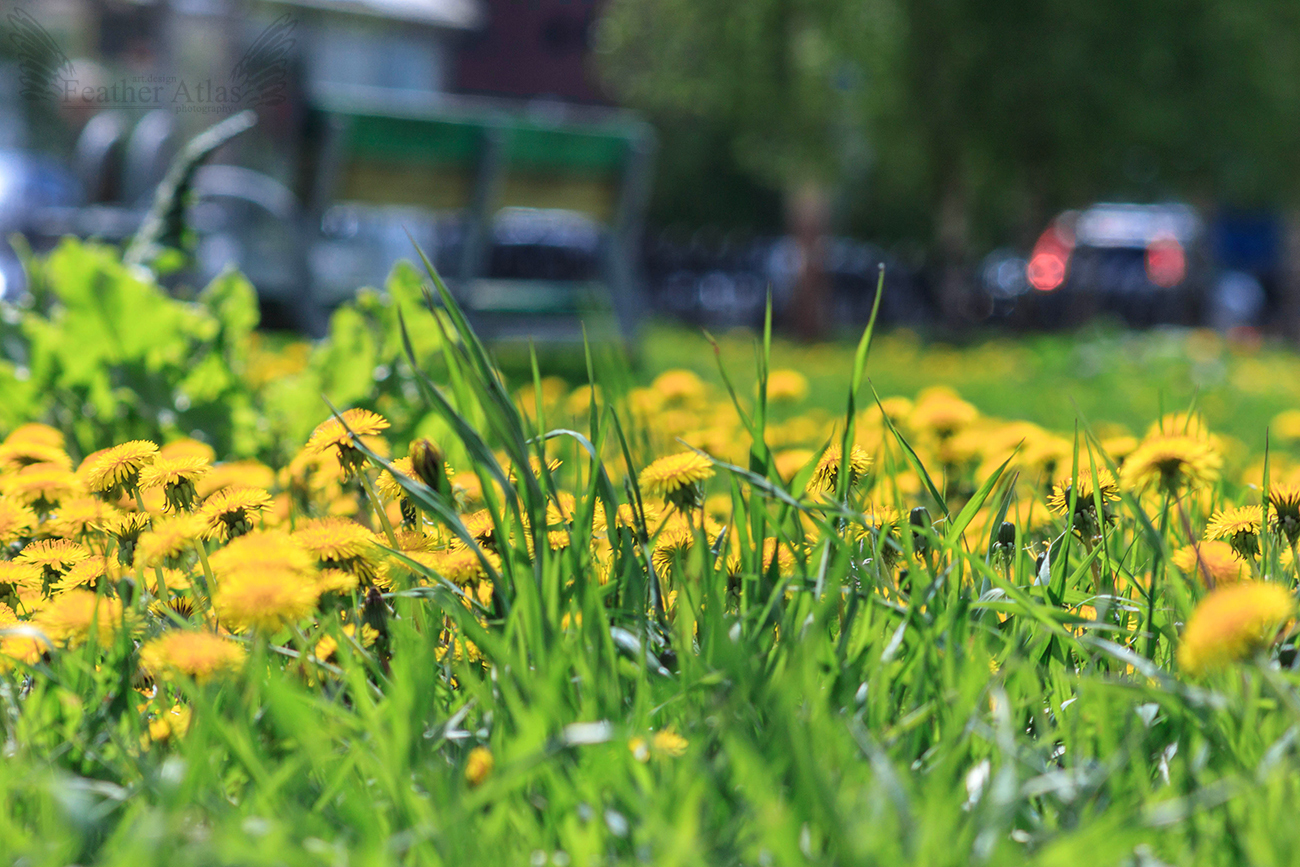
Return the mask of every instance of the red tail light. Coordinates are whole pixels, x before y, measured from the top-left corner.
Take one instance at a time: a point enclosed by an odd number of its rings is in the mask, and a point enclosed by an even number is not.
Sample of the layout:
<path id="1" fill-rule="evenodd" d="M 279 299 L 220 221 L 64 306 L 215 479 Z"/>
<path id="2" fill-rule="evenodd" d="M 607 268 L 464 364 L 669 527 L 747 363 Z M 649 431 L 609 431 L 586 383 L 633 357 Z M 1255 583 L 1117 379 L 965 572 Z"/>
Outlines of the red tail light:
<path id="1" fill-rule="evenodd" d="M 1151 283 L 1160 288 L 1172 288 L 1182 282 L 1186 275 L 1186 257 L 1184 249 L 1178 241 L 1171 237 L 1154 239 L 1147 247 L 1145 259 L 1146 273 Z"/>
<path id="2" fill-rule="evenodd" d="M 1040 237 L 1035 245 L 1026 269 L 1027 280 L 1036 290 L 1048 292 L 1056 289 L 1064 283 L 1068 272 L 1069 262 L 1073 247 L 1073 238 L 1053 226 L 1048 228 Z"/>

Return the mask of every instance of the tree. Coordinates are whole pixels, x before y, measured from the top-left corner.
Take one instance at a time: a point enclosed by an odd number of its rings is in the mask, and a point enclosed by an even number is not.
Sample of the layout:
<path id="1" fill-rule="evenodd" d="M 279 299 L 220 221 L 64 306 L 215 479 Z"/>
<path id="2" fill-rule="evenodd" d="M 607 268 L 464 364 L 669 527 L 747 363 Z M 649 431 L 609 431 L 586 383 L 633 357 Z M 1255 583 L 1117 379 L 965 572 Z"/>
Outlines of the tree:
<path id="1" fill-rule="evenodd" d="M 829 228 L 832 189 L 863 148 L 867 115 L 862 94 L 872 77 L 870 58 L 879 57 L 889 24 L 883 3 L 828 0 L 611 0 L 599 24 L 598 47 L 605 76 L 622 99 L 660 116 L 721 121 L 730 132 L 731 147 L 739 165 L 783 194 L 787 225 L 799 244 L 801 264 L 793 306 L 797 331 L 807 339 L 821 335 L 826 327 L 826 284 L 822 263 L 824 240 Z"/>

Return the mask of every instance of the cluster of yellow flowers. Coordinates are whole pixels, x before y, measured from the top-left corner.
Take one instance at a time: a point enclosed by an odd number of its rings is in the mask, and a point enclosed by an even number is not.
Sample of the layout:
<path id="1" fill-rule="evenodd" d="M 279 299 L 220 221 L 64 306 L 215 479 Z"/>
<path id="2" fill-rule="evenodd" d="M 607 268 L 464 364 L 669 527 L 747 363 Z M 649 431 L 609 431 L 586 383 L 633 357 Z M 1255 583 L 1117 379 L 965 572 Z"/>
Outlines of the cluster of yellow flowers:
<path id="1" fill-rule="evenodd" d="M 383 416 L 353 408 L 320 424 L 300 452 L 280 471 L 253 460 L 218 462 L 211 448 L 196 440 L 124 442 L 74 463 L 58 430 L 36 423 L 13 430 L 0 445 L 0 665 L 35 664 L 47 653 L 93 645 L 137 650 L 142 675 L 154 682 L 180 676 L 205 681 L 239 669 L 258 636 L 295 645 L 305 670 L 377 644 L 382 654 L 384 593 L 442 578 L 458 589 L 463 604 L 484 621 L 500 588 L 492 581 L 515 538 L 497 539 L 502 523 L 485 505 L 483 483 L 471 467 L 452 468 L 436 445 L 421 439 L 386 472 L 376 473 L 359 446 L 389 458 Z M 1188 627 L 1180 658 L 1190 672 L 1254 651 L 1291 617 L 1291 593 L 1279 584 L 1250 581 L 1268 571 L 1259 561 L 1262 534 L 1273 533 L 1287 567 L 1300 530 L 1300 467 L 1277 466 L 1265 505 L 1220 505 L 1225 446 L 1194 413 L 1163 417 L 1140 438 L 1111 427 L 1097 443 L 1077 442 L 1027 422 L 989 419 L 950 389 L 932 387 L 913 398 L 891 397 L 857 414 L 846 459 L 843 420 L 802 406 L 810 388 L 801 373 L 784 369 L 769 376 L 771 471 L 795 496 L 825 507 L 842 496 L 861 519 L 837 525 L 894 570 L 904 525 L 914 524 L 927 485 L 898 444 L 904 436 L 955 514 L 983 480 L 1006 463 L 1010 496 L 990 497 L 966 530 L 967 540 L 1041 545 L 1068 525 L 1090 546 L 1115 521 L 1122 496 L 1152 514 L 1169 513 L 1177 573 L 1214 590 Z M 625 407 L 654 459 L 639 469 L 637 495 L 608 515 L 602 501 L 585 511 L 563 486 L 550 494 L 544 534 L 522 528 L 530 558 L 535 537 L 560 552 L 572 545 L 577 514 L 591 515 L 589 562 L 601 583 L 611 580 L 620 532 L 645 567 L 661 579 L 669 613 L 698 541 L 704 539 L 730 577 L 738 579 L 748 561 L 734 508 L 762 508 L 754 491 L 715 484 L 715 459 L 745 465 L 751 445 L 742 414 L 692 372 L 676 369 L 629 393 Z M 794 518 L 764 542 L 756 567 L 791 577 L 815 544 L 823 526 Z M 584 415 L 601 394 L 546 379 L 517 395 L 524 413 Z M 442 493 L 457 511 L 462 532 L 453 532 L 411 501 L 400 475 Z M 479 650 L 443 617 L 438 626 L 442 651 L 456 659 L 481 660 Z M 159 707 L 158 736 L 183 729 L 183 708 Z M 564 478 L 550 452 L 523 472 Z"/>

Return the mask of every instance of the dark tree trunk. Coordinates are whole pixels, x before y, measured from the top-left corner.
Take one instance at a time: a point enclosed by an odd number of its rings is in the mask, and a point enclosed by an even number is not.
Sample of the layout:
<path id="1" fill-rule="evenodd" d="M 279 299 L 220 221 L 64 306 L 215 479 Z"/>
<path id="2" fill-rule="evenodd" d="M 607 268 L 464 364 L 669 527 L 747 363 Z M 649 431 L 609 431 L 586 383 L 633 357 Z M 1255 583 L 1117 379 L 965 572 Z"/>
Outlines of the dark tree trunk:
<path id="1" fill-rule="evenodd" d="M 829 231 L 831 205 L 830 196 L 825 188 L 815 184 L 807 184 L 786 191 L 785 204 L 788 231 L 795 240 L 799 255 L 798 268 L 792 302 L 792 323 L 799 338 L 806 341 L 820 340 L 826 336 L 827 328 L 830 285 L 825 269 L 826 242 Z"/>
<path id="2" fill-rule="evenodd" d="M 939 257 L 939 288 L 938 295 L 941 320 L 949 329 L 956 329 L 968 320 L 968 271 L 969 229 L 968 206 L 965 186 L 959 176 L 953 174 L 944 182 L 938 206 L 936 232 Z"/>

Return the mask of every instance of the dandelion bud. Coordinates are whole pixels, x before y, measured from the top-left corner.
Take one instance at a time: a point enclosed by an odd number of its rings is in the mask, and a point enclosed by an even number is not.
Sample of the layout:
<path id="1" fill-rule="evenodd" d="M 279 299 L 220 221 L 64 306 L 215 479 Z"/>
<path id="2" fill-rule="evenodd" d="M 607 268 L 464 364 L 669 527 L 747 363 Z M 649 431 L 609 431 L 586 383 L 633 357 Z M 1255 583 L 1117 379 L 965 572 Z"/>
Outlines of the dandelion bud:
<path id="1" fill-rule="evenodd" d="M 413 472 L 426 486 L 443 493 L 449 493 L 449 489 L 442 451 L 427 437 L 411 442 L 410 455 Z"/>

